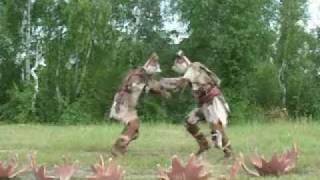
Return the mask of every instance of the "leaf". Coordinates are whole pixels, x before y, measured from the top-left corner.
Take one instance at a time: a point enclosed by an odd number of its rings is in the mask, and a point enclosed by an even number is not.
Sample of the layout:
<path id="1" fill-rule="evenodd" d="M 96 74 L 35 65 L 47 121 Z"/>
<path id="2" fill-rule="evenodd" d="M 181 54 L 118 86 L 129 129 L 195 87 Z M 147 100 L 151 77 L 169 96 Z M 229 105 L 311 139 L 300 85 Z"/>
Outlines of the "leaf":
<path id="1" fill-rule="evenodd" d="M 35 159 L 35 154 L 31 155 L 31 166 L 33 173 L 37 180 L 52 180 L 56 177 L 53 176 L 50 176 L 46 175 L 46 168 L 47 167 L 43 166 L 38 167 Z"/>
<path id="2" fill-rule="evenodd" d="M 92 166 L 92 170 L 94 174 L 94 175 L 86 177 L 90 180 L 122 180 L 124 175 L 124 171 L 121 168 L 121 167 L 116 164 L 115 161 L 110 158 L 109 160 L 109 164 L 106 168 L 102 155 L 100 155 L 100 158 L 99 163 L 96 164 Z"/>
<path id="3" fill-rule="evenodd" d="M 161 180 L 206 180 L 210 177 L 208 172 L 204 170 L 204 166 L 200 163 L 192 153 L 188 162 L 184 167 L 181 162 L 177 156 L 172 157 L 172 166 L 169 171 L 166 171 L 159 168 L 158 177 Z"/>
<path id="4" fill-rule="evenodd" d="M 69 164 L 71 163 L 67 163 L 67 161 L 64 157 L 64 163 L 62 165 L 56 166 L 55 171 L 55 175 L 57 178 L 58 176 L 60 180 L 67 180 L 71 179 L 72 175 L 73 176 L 77 169 L 77 167 L 75 163 Z"/>
<path id="5" fill-rule="evenodd" d="M 232 166 L 230 170 L 230 178 L 228 179 L 233 180 L 234 180 L 238 174 L 241 168 L 241 162 L 242 164 L 241 160 L 237 159 Z"/>
<path id="6" fill-rule="evenodd" d="M 250 162 L 254 167 L 257 171 L 260 176 L 264 176 L 273 175 L 278 176 L 289 173 L 292 170 L 296 167 L 296 163 L 298 156 L 298 151 L 296 145 L 294 145 L 292 149 L 279 155 L 275 153 L 269 161 L 265 160 L 263 156 L 258 156 L 252 157 L 250 158 Z"/>
<path id="7" fill-rule="evenodd" d="M 17 156 L 14 156 L 16 157 L 10 159 L 6 166 L 1 160 L 0 163 L 0 178 L 13 178 L 26 171 L 29 170 L 29 166 L 26 166 L 22 168 L 21 169 L 16 171 L 16 170 L 18 166 L 17 160 Z"/>

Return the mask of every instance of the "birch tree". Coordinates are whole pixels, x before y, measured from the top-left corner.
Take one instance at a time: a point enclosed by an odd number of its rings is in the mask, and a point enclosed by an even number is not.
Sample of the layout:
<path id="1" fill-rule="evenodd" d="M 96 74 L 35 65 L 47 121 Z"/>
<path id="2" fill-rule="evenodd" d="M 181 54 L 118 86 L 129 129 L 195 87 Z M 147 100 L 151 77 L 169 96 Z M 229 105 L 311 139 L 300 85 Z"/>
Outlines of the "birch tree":
<path id="1" fill-rule="evenodd" d="M 288 0 L 280 0 L 280 15 L 279 19 L 280 31 L 279 40 L 277 43 L 277 60 L 279 64 L 279 85 L 282 90 L 282 108 L 287 108 L 287 102 L 288 80 L 288 76 L 290 76 L 290 69 L 297 65 L 294 62 L 298 55 L 299 49 L 302 45 L 298 38 L 300 32 L 303 32 L 302 28 L 304 20 L 306 4 L 306 0 L 298 0 L 294 1 Z"/>

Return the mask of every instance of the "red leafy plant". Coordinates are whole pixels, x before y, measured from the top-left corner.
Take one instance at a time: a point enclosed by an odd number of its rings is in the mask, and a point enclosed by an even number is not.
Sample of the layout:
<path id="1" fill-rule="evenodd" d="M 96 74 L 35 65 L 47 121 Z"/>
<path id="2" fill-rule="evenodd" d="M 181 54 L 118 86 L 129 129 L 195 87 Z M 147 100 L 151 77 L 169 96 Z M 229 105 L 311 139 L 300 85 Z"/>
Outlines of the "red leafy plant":
<path id="1" fill-rule="evenodd" d="M 238 174 L 241 169 L 242 165 L 241 167 L 242 160 L 241 162 L 239 158 L 236 158 L 236 159 L 232 165 L 230 169 L 230 171 L 228 175 L 220 175 L 219 178 L 216 179 L 221 180 L 234 180 L 236 179 Z"/>
<path id="2" fill-rule="evenodd" d="M 115 161 L 111 159 L 110 157 L 108 166 L 106 168 L 102 155 L 100 155 L 99 162 L 96 164 L 92 165 L 92 167 L 91 167 L 94 174 L 94 175 L 86 177 L 89 179 L 87 180 L 123 180 L 124 172 L 119 165 L 117 165 Z"/>
<path id="3" fill-rule="evenodd" d="M 241 161 L 240 161 L 237 159 L 236 159 L 230 170 L 229 178 L 227 178 L 225 179 L 232 180 L 236 179 L 237 176 L 239 171 L 240 171 L 241 167 Z"/>
<path id="4" fill-rule="evenodd" d="M 46 167 L 42 165 L 42 166 L 39 167 L 36 162 L 35 155 L 34 153 L 33 156 L 32 154 L 30 158 L 31 160 L 31 166 L 33 173 L 37 180 L 51 180 L 55 178 L 54 176 L 48 176 L 46 172 Z"/>
<path id="5" fill-rule="evenodd" d="M 268 161 L 262 156 L 257 155 L 250 158 L 250 162 L 252 166 L 256 169 L 256 172 L 252 170 L 249 169 L 244 162 L 244 159 L 242 154 L 240 154 L 241 164 L 242 168 L 250 175 L 255 176 L 270 176 L 268 175 L 278 176 L 289 173 L 291 171 L 296 167 L 296 164 L 298 157 L 299 152 L 296 145 L 294 144 L 292 149 L 279 155 L 278 154 L 274 154 L 271 159 L 271 160 Z"/>
<path id="6" fill-rule="evenodd" d="M 0 179 L 9 179 L 14 178 L 22 173 L 23 173 L 29 170 L 30 169 L 29 166 L 26 166 L 21 169 L 16 171 L 16 170 L 18 166 L 17 160 L 17 156 L 16 156 L 8 160 L 6 164 L 2 161 L 0 161 Z"/>
<path id="7" fill-rule="evenodd" d="M 69 164 L 66 158 L 63 158 L 64 162 L 64 163 L 60 165 L 56 165 L 55 168 L 54 172 L 55 176 L 59 178 L 61 180 L 70 180 L 71 178 L 75 173 L 77 169 L 78 169 L 77 164 L 76 162 L 70 163 Z"/>
<path id="8" fill-rule="evenodd" d="M 208 180 L 210 175 L 204 168 L 204 165 L 192 154 L 189 159 L 187 164 L 184 167 L 181 162 L 177 156 L 173 156 L 172 160 L 172 164 L 170 170 L 168 171 L 164 170 L 159 167 L 158 178 L 160 180 Z"/>
<path id="9" fill-rule="evenodd" d="M 64 163 L 61 165 L 55 166 L 54 175 L 47 175 L 47 171 L 45 166 L 37 166 L 37 164 L 34 155 L 32 155 L 31 158 L 31 167 L 35 176 L 37 180 L 50 180 L 55 179 L 66 180 L 70 180 L 71 178 L 74 174 L 77 169 L 76 163 L 69 164 L 65 158 L 62 159 L 64 159 Z"/>

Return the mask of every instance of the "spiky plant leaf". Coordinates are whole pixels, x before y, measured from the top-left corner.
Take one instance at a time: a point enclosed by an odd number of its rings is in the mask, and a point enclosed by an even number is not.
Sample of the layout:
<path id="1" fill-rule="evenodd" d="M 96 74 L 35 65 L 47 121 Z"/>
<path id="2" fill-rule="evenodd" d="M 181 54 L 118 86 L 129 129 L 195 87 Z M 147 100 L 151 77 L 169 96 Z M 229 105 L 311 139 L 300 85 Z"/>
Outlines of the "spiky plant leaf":
<path id="1" fill-rule="evenodd" d="M 172 157 L 172 166 L 169 171 L 166 171 L 159 168 L 158 177 L 161 180 L 206 180 L 209 178 L 209 174 L 206 170 L 205 172 L 204 166 L 201 162 L 197 160 L 195 156 L 192 154 L 187 164 L 184 167 L 183 165 L 177 156 Z"/>
<path id="2" fill-rule="evenodd" d="M 64 158 L 64 163 L 55 167 L 55 176 L 59 178 L 61 180 L 70 180 L 71 178 L 74 174 L 78 168 L 77 167 L 76 163 L 72 163 L 72 164 L 67 162 L 67 161 L 64 157 L 63 160 Z"/>
<path id="3" fill-rule="evenodd" d="M 26 166 L 20 169 L 21 170 L 16 170 L 18 166 L 17 160 L 17 156 L 16 156 L 12 158 L 5 164 L 4 162 L 0 161 L 0 179 L 10 179 L 15 177 L 29 170 L 30 169 L 29 166 Z"/>
<path id="4" fill-rule="evenodd" d="M 56 178 L 53 176 L 48 176 L 46 173 L 46 167 L 42 165 L 42 166 L 39 167 L 36 162 L 35 158 L 35 154 L 31 155 L 31 168 L 36 179 L 39 180 L 52 180 Z"/>
<path id="5" fill-rule="evenodd" d="M 124 175 L 124 171 L 121 168 L 121 167 L 116 164 L 115 161 L 110 158 L 109 161 L 109 163 L 107 167 L 105 165 L 103 157 L 100 154 L 100 157 L 99 162 L 91 167 L 94 174 L 94 175 L 86 177 L 90 180 L 122 180 Z"/>
<path id="6" fill-rule="evenodd" d="M 251 158 L 251 162 L 252 164 L 261 176 L 271 175 L 275 175 L 278 176 L 284 174 L 286 174 L 295 168 L 297 159 L 298 157 L 298 151 L 296 146 L 294 145 L 292 149 L 280 155 L 276 154 L 273 155 L 270 161 L 265 160 L 263 156 L 257 156 L 253 158 Z"/>

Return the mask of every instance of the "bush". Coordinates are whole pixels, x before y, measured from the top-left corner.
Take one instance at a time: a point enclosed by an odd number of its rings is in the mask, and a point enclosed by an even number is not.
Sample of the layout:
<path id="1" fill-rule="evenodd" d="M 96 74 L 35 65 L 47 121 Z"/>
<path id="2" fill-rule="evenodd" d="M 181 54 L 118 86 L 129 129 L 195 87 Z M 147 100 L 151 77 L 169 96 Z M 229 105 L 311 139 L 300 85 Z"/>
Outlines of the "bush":
<path id="1" fill-rule="evenodd" d="M 86 124 L 93 123 L 92 119 L 93 119 L 91 115 L 83 110 L 84 109 L 83 104 L 79 101 L 77 101 L 67 106 L 60 117 L 58 123 L 70 125 L 71 124 Z"/>
<path id="2" fill-rule="evenodd" d="M 301 69 L 300 71 L 296 70 L 297 71 L 292 71 L 289 77 L 288 94 L 287 99 L 288 103 L 287 104 L 290 115 L 297 117 L 301 116 L 308 117 L 315 117 L 319 115 L 320 111 L 320 97 L 319 92 L 318 92 L 320 87 L 319 80 L 313 73 L 309 72 L 303 72 Z"/>
<path id="3" fill-rule="evenodd" d="M 252 74 L 249 80 L 250 81 L 252 82 L 252 88 L 250 88 L 251 99 L 259 105 L 266 109 L 271 109 L 269 108 L 280 106 L 281 102 L 280 100 L 281 98 L 281 93 L 278 78 L 278 70 L 276 65 L 269 62 L 265 62 L 261 63 L 258 63 L 256 67 L 256 71 Z"/>
<path id="4" fill-rule="evenodd" d="M 226 97 L 227 101 L 229 104 L 231 112 L 229 118 L 229 122 L 232 124 L 239 124 L 243 123 L 260 121 L 264 120 L 263 110 L 257 104 L 253 103 L 250 100 L 247 96 L 232 92 L 229 91 L 231 90 L 227 90 L 225 91 L 227 95 Z"/>
<path id="5" fill-rule="evenodd" d="M 17 85 L 13 85 L 15 86 L 7 92 L 9 97 L 9 98 L 8 102 L 0 106 L 0 120 L 9 122 L 18 123 L 24 123 L 30 121 L 28 120 L 34 121 L 35 119 L 34 113 L 32 111 L 32 103 L 33 91 L 31 87 L 29 86 L 23 88 L 19 88 Z"/>

